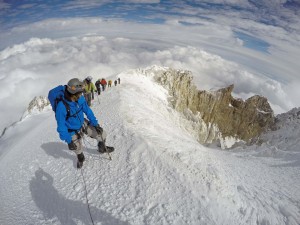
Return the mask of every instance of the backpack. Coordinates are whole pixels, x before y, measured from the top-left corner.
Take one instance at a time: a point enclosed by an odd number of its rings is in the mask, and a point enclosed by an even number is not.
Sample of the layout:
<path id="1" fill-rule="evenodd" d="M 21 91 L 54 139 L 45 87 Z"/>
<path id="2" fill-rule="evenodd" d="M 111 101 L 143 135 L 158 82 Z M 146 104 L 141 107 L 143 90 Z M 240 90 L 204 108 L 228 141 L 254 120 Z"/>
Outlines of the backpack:
<path id="1" fill-rule="evenodd" d="M 52 107 L 52 109 L 55 113 L 56 112 L 56 108 L 59 102 L 62 101 L 66 108 L 67 113 L 66 120 L 70 117 L 71 117 L 70 112 L 70 107 L 68 103 L 63 99 L 65 88 L 65 86 L 61 85 L 58 86 L 50 90 L 48 94 L 48 98 Z"/>

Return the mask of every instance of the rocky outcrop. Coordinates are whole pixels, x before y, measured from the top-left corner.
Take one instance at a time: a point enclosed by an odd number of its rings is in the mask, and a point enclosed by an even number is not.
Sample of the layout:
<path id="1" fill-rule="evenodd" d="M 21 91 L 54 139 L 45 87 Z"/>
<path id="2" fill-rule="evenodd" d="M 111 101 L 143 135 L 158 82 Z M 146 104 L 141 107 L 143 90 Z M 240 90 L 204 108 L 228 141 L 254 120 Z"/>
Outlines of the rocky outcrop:
<path id="1" fill-rule="evenodd" d="M 40 113 L 46 109 L 47 108 L 51 109 L 50 104 L 50 103 L 47 97 L 40 96 L 38 97 L 34 97 L 34 98 L 29 104 L 29 105 L 26 110 L 23 114 L 19 121 L 16 121 L 7 127 L 4 128 L 1 135 L 0 134 L 0 138 L 4 135 L 9 128 L 13 126 L 17 123 L 21 121 L 27 117 L 31 115 Z"/>
<path id="2" fill-rule="evenodd" d="M 34 97 L 34 99 L 30 102 L 28 107 L 26 111 L 24 113 L 22 117 L 23 118 L 27 117 L 28 115 L 37 114 L 41 112 L 47 107 L 51 104 L 50 103 L 47 97 L 40 96 L 38 97 Z"/>
<path id="3" fill-rule="evenodd" d="M 220 141 L 222 148 L 226 148 L 230 147 L 236 142 L 240 140 L 248 142 L 253 138 L 258 136 L 264 131 L 270 128 L 274 123 L 274 114 L 266 98 L 261 96 L 256 95 L 246 100 L 238 99 L 233 98 L 231 94 L 234 87 L 233 85 L 214 91 L 203 91 L 197 90 L 196 86 L 192 84 L 192 74 L 187 71 L 179 71 L 169 69 L 155 75 L 155 80 L 168 89 L 171 96 L 170 102 L 175 109 L 181 112 L 188 118 L 193 120 L 194 126 L 199 132 L 198 139 L 200 143 L 212 143 L 216 141 Z"/>
<path id="4" fill-rule="evenodd" d="M 299 148 L 300 126 L 300 108 L 294 108 L 289 111 L 276 116 L 274 127 L 272 127 L 272 130 L 262 133 L 257 139 L 255 143 L 259 145 L 264 144 L 265 148 L 271 150 L 272 154 L 276 152 L 276 154 L 285 154 L 282 152 L 289 152 L 300 153 Z"/>

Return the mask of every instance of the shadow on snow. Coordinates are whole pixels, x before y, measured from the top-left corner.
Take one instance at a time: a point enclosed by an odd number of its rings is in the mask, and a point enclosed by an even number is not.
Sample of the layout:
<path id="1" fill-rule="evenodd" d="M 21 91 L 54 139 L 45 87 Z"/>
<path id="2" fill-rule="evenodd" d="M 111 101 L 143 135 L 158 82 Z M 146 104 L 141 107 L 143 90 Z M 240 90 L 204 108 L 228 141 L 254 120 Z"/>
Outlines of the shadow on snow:
<path id="1" fill-rule="evenodd" d="M 56 190 L 53 185 L 53 178 L 47 173 L 43 169 L 39 168 L 35 173 L 35 177 L 32 178 L 30 182 L 30 189 L 32 197 L 36 205 L 43 213 L 45 220 L 51 220 L 52 222 L 57 219 L 61 224 L 76 225 L 79 220 L 84 224 L 92 224 L 91 219 L 89 215 L 88 208 L 87 204 L 81 201 L 78 201 L 67 199 Z M 128 225 L 129 223 L 120 220 L 116 218 L 104 211 L 90 205 L 90 209 L 94 222 L 101 222 L 101 224 Z"/>
<path id="2" fill-rule="evenodd" d="M 77 159 L 76 155 L 73 151 L 69 150 L 67 144 L 60 142 L 48 142 L 50 143 L 45 143 L 41 145 L 41 148 L 45 150 L 46 154 L 47 154 L 57 159 L 61 158 L 68 159 L 74 162 L 74 166 L 76 169 L 76 165 Z M 100 155 L 97 151 L 96 147 L 94 148 L 88 148 L 84 147 L 83 152 L 85 154 L 87 153 L 96 157 L 102 158 L 106 160 L 105 155 Z"/>

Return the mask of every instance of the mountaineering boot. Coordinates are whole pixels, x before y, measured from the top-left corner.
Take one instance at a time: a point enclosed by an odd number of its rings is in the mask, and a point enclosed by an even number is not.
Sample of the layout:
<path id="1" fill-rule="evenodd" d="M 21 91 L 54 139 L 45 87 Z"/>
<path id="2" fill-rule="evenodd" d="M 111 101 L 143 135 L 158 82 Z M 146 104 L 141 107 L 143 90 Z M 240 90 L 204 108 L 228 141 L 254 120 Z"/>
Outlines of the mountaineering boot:
<path id="1" fill-rule="evenodd" d="M 84 160 L 85 162 L 85 158 L 83 153 L 81 153 L 77 155 L 78 160 L 77 163 L 77 168 L 81 168 L 83 165 Z"/>
<path id="2" fill-rule="evenodd" d="M 106 150 L 105 147 L 105 146 L 103 142 L 99 142 L 98 145 L 98 152 L 101 153 L 105 153 L 107 148 L 107 152 L 110 153 L 114 151 L 114 147 L 106 146 Z"/>

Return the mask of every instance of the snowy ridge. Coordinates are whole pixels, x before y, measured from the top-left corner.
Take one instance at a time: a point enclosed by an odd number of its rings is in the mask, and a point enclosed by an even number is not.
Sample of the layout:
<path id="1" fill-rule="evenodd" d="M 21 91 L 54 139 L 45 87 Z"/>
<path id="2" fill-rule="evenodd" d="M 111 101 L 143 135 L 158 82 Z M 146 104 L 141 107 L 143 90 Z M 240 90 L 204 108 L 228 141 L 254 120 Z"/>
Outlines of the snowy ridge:
<path id="1" fill-rule="evenodd" d="M 242 122 L 234 127 L 237 122 L 233 120 L 240 120 L 240 118 L 233 118 L 224 125 L 224 122 L 219 120 L 204 121 L 204 118 L 210 118 L 210 115 L 215 107 L 211 107 L 210 112 L 205 109 L 209 106 L 207 105 L 203 106 L 203 102 L 209 102 L 210 106 L 214 106 L 216 103 L 212 100 L 210 103 L 211 96 L 215 96 L 217 100 L 223 99 L 224 92 L 229 92 L 233 85 L 213 91 L 205 92 L 210 94 L 206 97 L 204 96 L 200 100 L 193 96 L 199 96 L 198 91 L 194 85 L 192 72 L 185 70 L 175 70 L 171 68 L 161 67 L 155 65 L 144 69 L 139 69 L 130 71 L 131 74 L 137 73 L 142 74 L 163 86 L 169 92 L 168 97 L 169 105 L 182 113 L 181 123 L 179 125 L 187 130 L 195 138 L 202 144 L 217 144 L 223 149 L 230 148 L 238 144 L 246 143 L 245 137 L 251 133 L 252 134 L 251 138 L 259 136 L 257 127 L 267 126 L 268 121 L 274 121 L 268 118 L 272 116 L 267 115 L 264 117 L 265 121 L 258 123 L 257 121 L 262 118 L 255 117 L 253 120 L 253 115 L 246 115 L 241 109 L 238 115 L 242 114 L 245 121 L 248 117 L 249 121 L 253 123 L 253 131 L 244 131 Z M 227 126 L 231 127 L 231 132 L 228 132 Z M 222 109 L 221 109 L 217 114 L 222 115 Z M 256 110 L 262 113 L 267 114 L 267 113 L 257 109 Z M 196 111 L 195 108 L 200 109 L 200 112 Z M 244 125 L 248 127 L 248 123 L 244 123 Z M 237 99 L 236 101 L 242 101 L 244 100 Z M 202 105 L 202 109 L 198 106 Z M 191 109 L 195 110 L 192 112 Z M 231 113 L 228 117 L 230 118 Z M 263 99 L 263 97 L 258 97 Z"/>
<path id="2" fill-rule="evenodd" d="M 291 162 L 299 160 L 300 162 L 300 147 L 299 149 L 300 141 L 299 139 L 300 135 L 300 108 L 295 108 L 286 113 L 280 114 L 276 117 L 276 125 L 273 131 L 270 131 L 264 134 L 260 137 L 260 141 L 266 146 L 270 146 L 269 148 L 273 148 L 273 153 L 277 155 L 282 154 L 294 153 L 298 155 L 294 155 L 290 158 Z"/>
<path id="3" fill-rule="evenodd" d="M 142 136 L 151 143 L 157 138 L 158 140 L 154 142 L 159 149 L 165 149 L 163 153 L 168 153 L 185 165 L 193 174 L 196 171 L 207 171 L 206 167 L 200 169 L 199 164 L 203 164 L 208 165 L 202 160 L 212 157 L 215 161 L 217 153 L 219 160 L 209 163 L 210 170 L 215 172 L 206 174 L 203 183 L 210 184 L 201 190 L 208 188 L 207 196 L 223 196 L 216 200 L 220 206 L 228 207 L 227 203 L 242 214 L 234 219 L 228 217 L 226 223 L 226 216 L 216 224 L 231 224 L 227 221 L 237 221 L 233 224 L 253 224 L 257 222 L 252 216 L 262 214 L 266 215 L 257 220 L 262 223 L 279 224 L 284 223 L 286 215 L 288 216 L 291 224 L 296 224 L 298 216 L 292 215 L 282 211 L 282 203 L 291 206 L 291 211 L 295 212 L 298 206 L 288 201 L 281 201 L 279 196 L 284 193 L 287 194 L 286 190 L 295 186 L 289 178 L 284 178 L 284 184 L 280 180 L 280 170 L 273 171 L 267 167 L 272 166 L 272 158 L 263 159 L 260 163 L 260 159 L 248 162 L 240 161 L 232 155 L 221 152 L 214 152 L 211 157 L 209 152 L 204 154 L 205 151 L 203 147 L 199 149 L 191 152 L 187 150 L 187 143 L 182 140 L 187 137 L 191 134 L 187 133 L 183 125 L 190 126 L 190 124 L 178 113 L 168 106 L 166 91 L 148 79 L 140 75 L 139 70 L 137 70 L 135 75 L 132 70 L 129 76 L 125 74 L 121 78 L 131 84 L 137 84 L 129 89 L 139 92 L 139 100 L 128 96 L 129 90 L 126 91 L 127 95 L 126 101 L 128 104 L 125 112 L 132 114 L 128 126 L 134 128 L 134 132 Z M 279 208 L 267 207 L 262 207 L 260 202 L 265 202 L 268 206 L 264 195 L 258 194 L 255 208 L 246 206 L 245 202 L 251 201 L 252 197 L 243 195 L 247 192 L 251 193 L 256 192 L 256 185 L 271 188 L 267 195 L 272 196 L 274 192 L 273 181 L 284 190 L 275 196 L 278 198 L 277 203 Z M 269 157 L 273 157 L 264 146 L 243 146 L 232 150 L 239 157 L 244 157 L 243 154 L 250 157 L 264 156 Z M 261 180 L 257 180 L 253 177 L 249 178 L 249 173 L 260 174 L 262 170 L 266 173 L 260 176 Z M 223 168 L 216 162 L 223 159 L 228 162 L 220 163 L 228 169 Z M 282 158 L 274 164 L 280 165 L 287 158 Z M 237 171 L 244 167 L 248 168 L 244 171 L 237 173 Z M 299 200 L 299 192 L 292 192 Z M 158 129 L 163 136 L 156 137 Z M 147 110 L 143 110 L 143 106 L 147 106 L 151 106 Z M 232 204 L 223 199 L 236 202 L 236 204 Z M 296 173 L 295 169 L 291 168 L 290 173 Z M 243 215 L 249 218 L 242 222 Z M 284 129 L 277 131 L 280 133 L 285 133 Z M 204 155 L 196 156 L 200 151 Z M 219 213 L 224 210 L 217 207 Z M 233 188 L 229 191 L 224 186 Z M 239 153 L 239 149 L 243 149 L 243 153 Z M 276 212 L 284 217 L 276 216 Z M 236 141 L 229 138 L 228 142 Z M 234 188 L 233 180 L 235 180 L 236 187 Z M 275 212 L 269 215 L 268 211 Z M 278 142 L 283 141 L 279 137 Z M 172 139 L 172 147 L 169 146 Z M 219 178 L 213 177 L 217 174 Z M 173 137 L 175 132 L 176 138 Z M 270 179 L 269 173 L 272 174 Z M 262 151 L 261 155 L 258 151 Z M 207 150 L 212 152 L 212 149 Z"/>
<path id="4" fill-rule="evenodd" d="M 7 130 L 12 128 L 19 122 L 25 119 L 30 116 L 39 114 L 45 111 L 46 110 L 51 110 L 50 103 L 47 97 L 40 96 L 38 97 L 34 97 L 34 98 L 29 104 L 27 108 L 20 119 L 19 120 L 14 122 L 8 126 L 4 128 L 0 137 L 1 139 L 3 135 L 4 135 Z"/>
<path id="5" fill-rule="evenodd" d="M 258 155 L 258 151 L 264 152 L 265 146 L 242 146 L 225 152 L 217 148 L 208 148 L 199 144 L 196 140 L 183 126 L 182 116 L 169 106 L 167 91 L 150 78 L 145 76 L 138 70 L 118 74 L 121 79 L 121 84 L 111 88 L 104 92 L 93 101 L 92 108 L 100 123 L 108 133 L 107 144 L 115 146 L 116 150 L 112 155 L 113 161 L 108 161 L 106 155 L 99 155 L 96 151 L 96 142 L 88 138 L 84 140 L 84 152 L 87 158 L 82 171 L 85 178 L 91 212 L 95 224 L 166 224 L 189 224 L 196 225 L 200 224 L 217 225 L 247 224 L 298 225 L 300 221 L 300 196 L 299 192 L 300 178 L 299 170 L 300 162 L 286 166 L 286 159 L 267 155 Z M 9 129 L 2 138 L 0 144 L 1 153 L 0 158 L 1 181 L 0 192 L 1 203 L 0 208 L 0 224 L 12 224 L 16 225 L 33 224 L 39 225 L 50 224 L 91 224 L 85 198 L 85 188 L 80 171 L 76 169 L 75 155 L 67 149 L 67 145 L 58 139 L 53 111 L 44 110 L 43 112 L 29 117 L 16 125 L 13 129 Z M 279 128 L 278 133 L 286 131 Z"/>

